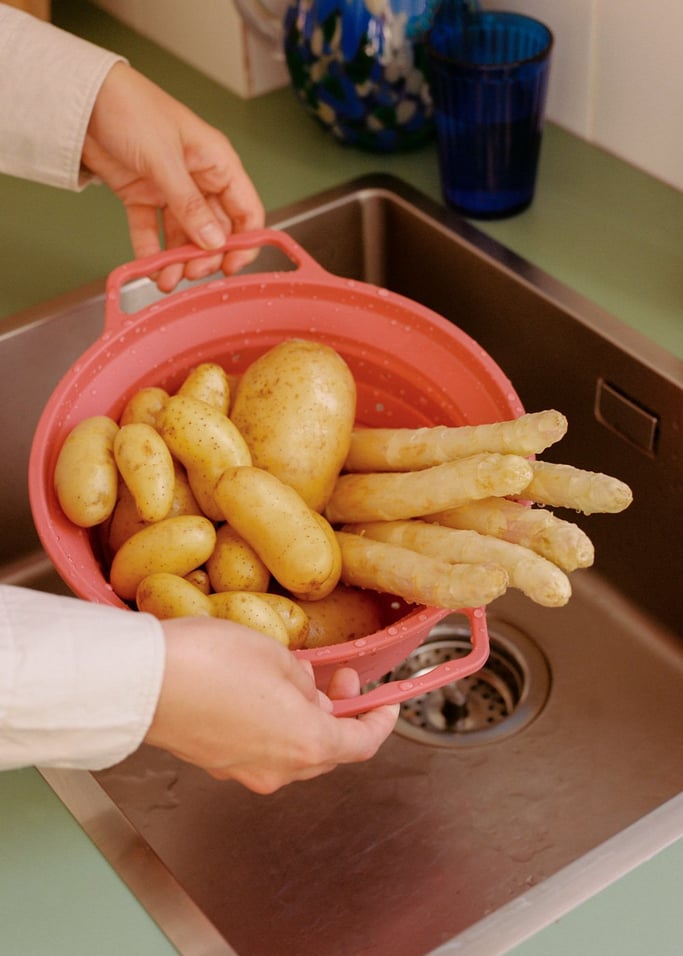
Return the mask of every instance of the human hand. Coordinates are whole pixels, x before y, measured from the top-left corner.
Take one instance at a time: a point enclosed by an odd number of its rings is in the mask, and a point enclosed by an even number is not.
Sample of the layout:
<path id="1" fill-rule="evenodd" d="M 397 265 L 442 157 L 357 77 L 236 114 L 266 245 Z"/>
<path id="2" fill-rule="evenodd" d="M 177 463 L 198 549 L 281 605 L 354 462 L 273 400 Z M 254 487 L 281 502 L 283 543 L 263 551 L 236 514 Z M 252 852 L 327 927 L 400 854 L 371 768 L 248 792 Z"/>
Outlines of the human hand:
<path id="1" fill-rule="evenodd" d="M 130 66 L 121 62 L 114 65 L 102 85 L 93 108 L 82 152 L 83 165 L 107 184 L 125 205 L 134 255 L 139 258 L 160 252 L 159 217 L 167 249 L 191 242 L 210 252 L 222 246 L 228 234 L 260 228 L 264 222 L 264 211 L 260 199 L 239 158 L 226 137 Z M 236 272 L 254 258 L 254 252 L 237 251 L 226 255 L 214 253 L 185 264 L 168 266 L 155 278 L 161 291 L 171 292 L 181 278 L 198 279 L 217 271 Z"/>
<path id="2" fill-rule="evenodd" d="M 164 749 L 220 779 L 234 779 L 256 793 L 270 793 L 295 780 L 304 780 L 332 770 L 338 764 L 364 761 L 371 758 L 391 732 L 398 716 L 398 705 L 385 706 L 356 718 L 338 718 L 331 715 L 332 700 L 315 689 L 312 668 L 272 639 L 239 625 L 211 618 L 180 618 L 162 622 L 166 641 L 166 665 L 159 703 L 145 742 Z M 360 690 L 356 673 L 346 668 L 334 677 L 329 694 L 339 697 L 356 695 Z"/>

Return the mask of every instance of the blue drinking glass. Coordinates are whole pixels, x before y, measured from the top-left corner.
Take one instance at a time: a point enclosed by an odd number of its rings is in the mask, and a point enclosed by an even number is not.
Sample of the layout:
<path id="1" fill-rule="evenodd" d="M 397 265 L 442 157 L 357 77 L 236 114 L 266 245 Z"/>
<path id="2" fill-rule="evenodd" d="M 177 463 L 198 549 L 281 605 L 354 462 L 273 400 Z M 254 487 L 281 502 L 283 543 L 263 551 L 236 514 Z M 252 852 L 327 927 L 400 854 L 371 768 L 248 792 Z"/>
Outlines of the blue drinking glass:
<path id="1" fill-rule="evenodd" d="M 427 42 L 431 91 L 434 102 L 440 177 L 444 197 L 447 203 L 471 218 L 495 219 L 513 215 L 529 206 L 533 198 L 542 134 L 553 34 L 543 23 L 527 16 L 504 12 L 475 12 L 465 17 L 452 15 L 451 0 L 444 0 L 432 26 Z"/>

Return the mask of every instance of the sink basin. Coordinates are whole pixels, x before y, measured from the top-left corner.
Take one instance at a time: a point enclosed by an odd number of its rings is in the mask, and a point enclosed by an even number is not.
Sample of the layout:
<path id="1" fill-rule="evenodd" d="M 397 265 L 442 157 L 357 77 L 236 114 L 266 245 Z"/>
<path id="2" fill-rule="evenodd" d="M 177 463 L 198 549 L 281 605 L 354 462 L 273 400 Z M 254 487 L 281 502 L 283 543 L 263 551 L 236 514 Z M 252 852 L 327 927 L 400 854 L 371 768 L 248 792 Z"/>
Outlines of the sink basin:
<path id="1" fill-rule="evenodd" d="M 211 777 L 147 746 L 116 767 L 98 774 L 45 770 L 44 775 L 182 953 L 290 954 L 423 956 L 428 953 L 500 954 L 630 867 L 683 834 L 683 643 L 681 639 L 681 535 L 672 531 L 683 491 L 681 448 L 683 378 L 678 360 L 398 180 L 372 175 L 270 215 L 269 225 L 286 230 L 330 272 L 387 287 L 443 313 L 479 341 L 509 375 L 528 410 L 556 407 L 569 416 L 569 433 L 553 452 L 557 460 L 619 476 L 635 490 L 633 506 L 621 516 L 572 516 L 596 542 L 596 567 L 571 575 L 575 594 L 564 609 L 546 609 L 511 591 L 489 608 L 492 656 L 484 669 L 461 685 L 403 705 L 399 726 L 374 760 L 264 797 Z M 0 334 L 0 397 L 7 407 L 22 407 L 11 442 L 17 453 L 4 484 L 0 580 L 53 591 L 65 591 L 36 539 L 28 507 L 25 472 L 33 427 L 56 380 L 101 331 L 104 287 L 99 283 L 16 317 Z M 460 651 L 466 642 L 457 614 L 442 623 L 406 665 L 414 673 Z M 143 279 L 125 290 L 132 310 L 156 296 L 152 284 Z M 281 267 L 264 255 L 257 269 Z"/>

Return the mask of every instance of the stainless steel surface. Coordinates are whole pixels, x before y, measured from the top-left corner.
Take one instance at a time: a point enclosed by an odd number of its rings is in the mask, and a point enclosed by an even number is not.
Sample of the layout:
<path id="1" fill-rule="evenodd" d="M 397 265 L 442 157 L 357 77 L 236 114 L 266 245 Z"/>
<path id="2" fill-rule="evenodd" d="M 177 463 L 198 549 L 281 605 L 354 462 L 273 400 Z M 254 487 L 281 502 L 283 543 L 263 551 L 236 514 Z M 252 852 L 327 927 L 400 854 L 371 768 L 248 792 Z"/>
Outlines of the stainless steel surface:
<path id="1" fill-rule="evenodd" d="M 682 834 L 681 814 L 657 811 L 683 791 L 683 646 L 681 640 L 681 536 L 673 531 L 683 489 L 680 447 L 683 384 L 682 363 L 410 189 L 386 177 L 376 177 L 329 192 L 271 217 L 270 225 L 285 228 L 331 272 L 387 286 L 441 311 L 480 341 L 505 369 L 529 409 L 558 407 L 568 415 L 571 429 L 556 451 L 558 459 L 615 474 L 632 484 L 636 501 L 623 516 L 577 517 L 596 543 L 597 569 L 573 574 L 575 594 L 566 609 L 544 609 L 513 592 L 491 608 L 492 627 L 522 631 L 548 661 L 551 681 L 547 699 L 535 718 L 512 734 L 461 749 L 432 746 L 394 734 L 374 760 L 265 797 L 214 780 L 162 753 L 145 748 L 119 766 L 89 779 L 88 790 L 124 814 L 140 838 L 239 956 L 299 953 L 420 956 L 442 945 L 460 952 L 458 939 L 484 938 L 490 956 L 561 913 L 564 879 L 571 899 L 577 871 L 606 845 L 631 848 L 604 856 L 591 892 L 646 856 L 651 819 L 653 847 Z M 2 427 L 17 456 L 3 465 L 1 579 L 49 590 L 60 586 L 37 546 L 28 511 L 25 472 L 32 428 L 58 376 L 100 332 L 104 300 L 99 286 L 20 316 L 0 336 L 0 407 L 23 409 Z M 130 871 L 130 853 L 122 872 L 163 927 L 158 895 Z M 96 830 L 90 814 L 83 824 L 114 865 L 122 863 L 111 841 Z M 132 301 L 143 301 L 153 287 L 144 281 L 128 291 Z M 512 900 L 541 899 L 508 917 Z M 183 952 L 202 952 L 185 942 Z M 257 268 L 271 267 L 265 254 Z"/>

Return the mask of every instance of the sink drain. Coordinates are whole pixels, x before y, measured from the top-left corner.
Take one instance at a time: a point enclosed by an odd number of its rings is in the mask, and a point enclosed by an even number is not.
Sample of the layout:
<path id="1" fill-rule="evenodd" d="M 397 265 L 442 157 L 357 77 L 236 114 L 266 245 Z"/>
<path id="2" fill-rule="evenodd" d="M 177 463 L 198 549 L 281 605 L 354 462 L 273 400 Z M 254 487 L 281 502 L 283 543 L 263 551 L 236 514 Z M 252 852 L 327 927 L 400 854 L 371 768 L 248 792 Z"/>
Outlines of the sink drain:
<path id="1" fill-rule="evenodd" d="M 396 732 L 402 736 L 433 745 L 456 748 L 477 745 L 497 740 L 519 731 L 536 717 L 546 701 L 550 685 L 550 672 L 545 658 L 538 647 L 525 634 L 505 622 L 489 620 L 490 655 L 484 667 L 474 674 L 402 703 Z M 384 679 L 395 681 L 418 677 L 444 662 L 462 657 L 470 652 L 469 630 L 462 615 L 455 614 L 446 618 L 433 629 L 426 641 Z"/>

